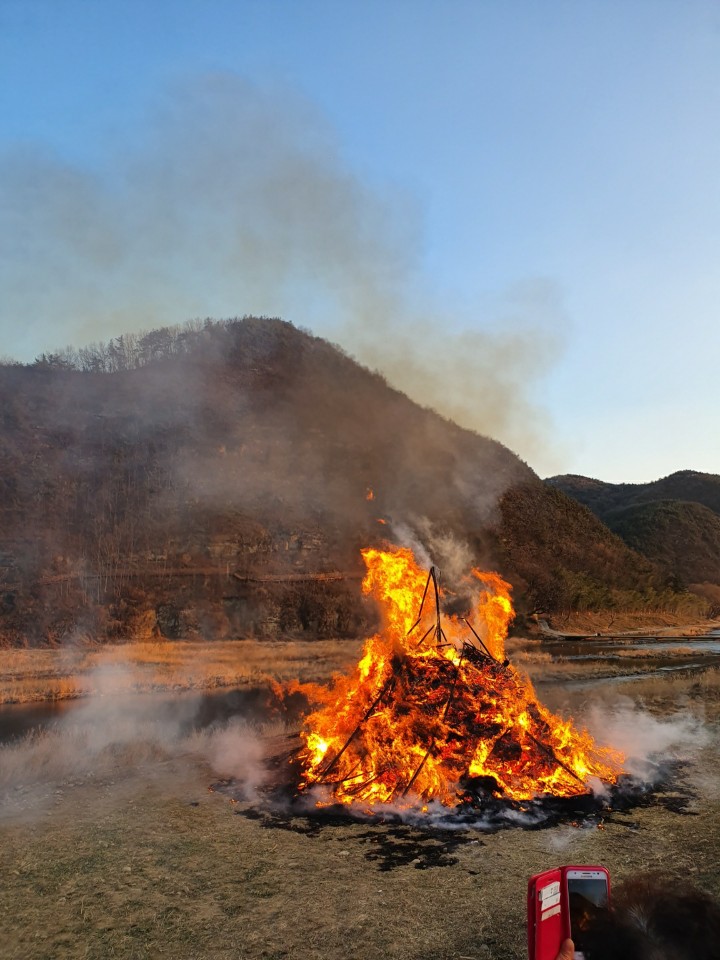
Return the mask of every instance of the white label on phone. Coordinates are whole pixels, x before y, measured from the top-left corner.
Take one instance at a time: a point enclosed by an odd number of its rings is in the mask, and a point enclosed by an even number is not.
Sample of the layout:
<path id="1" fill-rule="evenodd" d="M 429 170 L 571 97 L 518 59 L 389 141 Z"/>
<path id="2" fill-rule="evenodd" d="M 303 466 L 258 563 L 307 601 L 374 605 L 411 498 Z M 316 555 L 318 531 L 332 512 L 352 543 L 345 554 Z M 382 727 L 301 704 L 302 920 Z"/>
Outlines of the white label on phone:
<path id="1" fill-rule="evenodd" d="M 555 895 L 548 898 L 543 899 L 541 906 L 541 910 L 545 911 L 555 906 L 560 903 L 560 892 L 558 891 Z"/>
<path id="2" fill-rule="evenodd" d="M 560 881 L 556 881 L 546 886 L 539 891 L 539 897 L 542 902 L 549 898 L 556 896 L 560 891 Z"/>
<path id="3" fill-rule="evenodd" d="M 541 913 L 540 920 L 541 922 L 559 914 L 561 911 L 561 907 L 559 904 Z"/>

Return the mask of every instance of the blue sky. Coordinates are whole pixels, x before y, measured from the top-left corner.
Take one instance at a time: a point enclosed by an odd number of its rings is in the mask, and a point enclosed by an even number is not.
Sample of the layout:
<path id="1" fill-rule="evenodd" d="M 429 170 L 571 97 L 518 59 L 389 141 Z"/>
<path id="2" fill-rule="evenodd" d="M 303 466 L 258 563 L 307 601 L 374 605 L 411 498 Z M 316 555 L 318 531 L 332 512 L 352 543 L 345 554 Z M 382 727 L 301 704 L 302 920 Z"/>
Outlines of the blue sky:
<path id="1" fill-rule="evenodd" d="M 280 314 L 344 345 L 419 400 L 509 444 L 541 474 L 574 471 L 613 481 L 647 481 L 684 467 L 720 473 L 720 316 L 720 4 L 696 0 L 531 2 L 240 0 L 96 0 L 0 0 L 0 314 L 4 353 L 29 359 L 44 350 L 201 315 Z"/>

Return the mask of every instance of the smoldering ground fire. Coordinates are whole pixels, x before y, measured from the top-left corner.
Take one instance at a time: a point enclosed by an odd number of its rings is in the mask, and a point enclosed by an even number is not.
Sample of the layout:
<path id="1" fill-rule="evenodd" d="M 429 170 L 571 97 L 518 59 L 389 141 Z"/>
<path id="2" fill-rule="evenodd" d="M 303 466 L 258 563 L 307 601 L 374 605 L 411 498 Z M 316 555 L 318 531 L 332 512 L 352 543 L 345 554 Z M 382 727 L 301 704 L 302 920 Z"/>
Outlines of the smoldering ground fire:
<path id="1" fill-rule="evenodd" d="M 504 643 L 513 613 L 509 585 L 497 574 L 472 570 L 456 593 L 439 586 L 435 569 L 421 570 L 409 549 L 363 550 L 367 572 L 362 589 L 380 602 L 384 612 L 384 629 L 366 642 L 362 658 L 350 673 L 336 676 L 329 685 L 296 685 L 312 704 L 301 731 L 302 745 L 292 762 L 299 771 L 298 795 L 314 797 L 317 807 L 338 803 L 352 808 L 377 809 L 384 804 L 424 810 L 432 800 L 450 808 L 501 801 L 512 803 L 540 797 L 574 797 L 590 794 L 592 783 L 614 784 L 624 768 L 621 752 L 597 745 L 588 733 L 554 715 L 538 701 L 529 679 L 517 672 L 505 658 Z M 441 605 L 458 608 L 464 596 L 473 598 L 465 614 L 441 615 Z"/>

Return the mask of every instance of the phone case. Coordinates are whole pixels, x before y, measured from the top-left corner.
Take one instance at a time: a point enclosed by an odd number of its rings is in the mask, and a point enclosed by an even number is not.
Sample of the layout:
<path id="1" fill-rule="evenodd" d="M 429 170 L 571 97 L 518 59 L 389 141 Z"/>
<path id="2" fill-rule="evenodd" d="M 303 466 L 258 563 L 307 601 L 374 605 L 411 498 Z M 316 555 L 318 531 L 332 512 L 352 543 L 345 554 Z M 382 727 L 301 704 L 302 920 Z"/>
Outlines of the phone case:
<path id="1" fill-rule="evenodd" d="M 555 960 L 563 940 L 567 938 L 567 910 L 564 902 L 562 872 L 559 867 L 531 877 L 528 884 L 528 950 L 529 960 Z"/>

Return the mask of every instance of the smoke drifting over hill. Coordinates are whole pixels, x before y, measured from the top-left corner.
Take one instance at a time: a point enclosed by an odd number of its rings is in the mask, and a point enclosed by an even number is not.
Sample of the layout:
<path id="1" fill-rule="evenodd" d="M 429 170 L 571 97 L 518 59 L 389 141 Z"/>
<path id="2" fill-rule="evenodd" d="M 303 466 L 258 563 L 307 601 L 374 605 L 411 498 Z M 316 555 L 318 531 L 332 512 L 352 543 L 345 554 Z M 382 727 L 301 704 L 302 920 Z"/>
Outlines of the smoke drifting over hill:
<path id="1" fill-rule="evenodd" d="M 5 351 L 29 360 L 40 351 L 179 322 L 194 316 L 228 316 L 246 313 L 280 315 L 339 341 L 365 363 L 382 370 L 394 385 L 466 426 L 502 440 L 531 460 L 544 442 L 543 419 L 530 401 L 528 388 L 550 362 L 562 313 L 557 292 L 547 281 L 532 281 L 470 321 L 450 304 L 435 304 L 420 273 L 419 218 L 412 203 L 364 184 L 344 166 L 333 134 L 313 107 L 294 94 L 259 89 L 229 74 L 194 79 L 165 94 L 142 125 L 106 146 L 105 158 L 95 170 L 80 169 L 38 147 L 24 147 L 0 157 L 0 205 L 4 226 L 0 242 L 1 319 Z"/>

